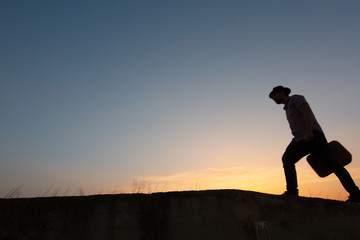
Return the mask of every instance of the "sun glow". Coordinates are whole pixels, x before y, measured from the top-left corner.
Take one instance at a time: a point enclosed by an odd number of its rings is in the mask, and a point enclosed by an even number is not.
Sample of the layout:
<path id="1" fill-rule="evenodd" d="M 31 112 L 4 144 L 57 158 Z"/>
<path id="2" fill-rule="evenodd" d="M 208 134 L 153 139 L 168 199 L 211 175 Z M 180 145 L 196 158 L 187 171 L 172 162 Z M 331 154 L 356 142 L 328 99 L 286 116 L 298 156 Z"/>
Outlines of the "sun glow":
<path id="1" fill-rule="evenodd" d="M 285 189 L 285 180 L 282 168 L 255 168 L 238 167 L 234 168 L 210 168 L 197 171 L 179 172 L 171 174 L 151 176 L 144 176 L 134 179 L 132 185 L 132 191 L 139 192 L 176 191 L 197 190 L 220 189 L 234 189 L 247 190 L 275 194 L 281 194 Z M 341 185 L 337 178 L 333 174 L 325 178 L 319 178 L 309 167 L 301 166 L 298 169 L 300 195 L 307 197 L 315 197 L 339 200 L 345 200 L 348 194 Z M 355 180 L 360 178 L 360 168 L 354 168 L 349 170 L 353 175 Z"/>

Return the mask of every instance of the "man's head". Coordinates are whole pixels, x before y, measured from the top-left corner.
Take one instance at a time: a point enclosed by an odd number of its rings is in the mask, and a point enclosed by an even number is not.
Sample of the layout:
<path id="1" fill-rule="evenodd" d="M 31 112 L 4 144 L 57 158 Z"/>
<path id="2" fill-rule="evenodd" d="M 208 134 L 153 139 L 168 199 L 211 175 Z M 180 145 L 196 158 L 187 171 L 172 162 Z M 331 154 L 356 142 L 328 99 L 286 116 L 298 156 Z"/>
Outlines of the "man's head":
<path id="1" fill-rule="evenodd" d="M 269 97 L 275 101 L 278 104 L 284 103 L 284 105 L 287 98 L 288 98 L 291 91 L 291 89 L 281 86 L 276 86 L 278 87 L 274 87 L 272 91 L 270 92 Z"/>

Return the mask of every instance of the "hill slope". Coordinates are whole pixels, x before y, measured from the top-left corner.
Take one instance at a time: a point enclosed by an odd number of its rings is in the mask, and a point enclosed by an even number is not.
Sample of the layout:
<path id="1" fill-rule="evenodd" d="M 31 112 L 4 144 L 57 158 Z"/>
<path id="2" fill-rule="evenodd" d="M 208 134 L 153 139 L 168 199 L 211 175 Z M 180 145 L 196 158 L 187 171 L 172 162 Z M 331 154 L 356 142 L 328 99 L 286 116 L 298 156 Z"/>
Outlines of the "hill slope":
<path id="1" fill-rule="evenodd" d="M 72 240 L 80 240 L 147 239 L 151 240 L 172 239 L 203 240 L 219 239 L 223 240 L 256 239 L 294 240 L 301 239 L 360 239 L 360 204 L 354 203 L 348 203 L 325 199 L 288 197 L 238 190 L 209 190 L 205 191 L 171 192 L 165 193 L 143 194 L 100 195 L 90 196 L 8 199 L 0 199 L 0 239 Z"/>

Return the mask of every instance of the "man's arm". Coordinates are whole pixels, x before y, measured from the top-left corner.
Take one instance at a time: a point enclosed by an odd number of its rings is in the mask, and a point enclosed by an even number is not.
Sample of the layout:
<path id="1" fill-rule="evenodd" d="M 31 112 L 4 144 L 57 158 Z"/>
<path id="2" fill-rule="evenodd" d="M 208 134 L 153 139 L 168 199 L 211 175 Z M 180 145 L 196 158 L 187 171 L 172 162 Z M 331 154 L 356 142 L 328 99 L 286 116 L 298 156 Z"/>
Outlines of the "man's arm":
<path id="1" fill-rule="evenodd" d="M 312 140 L 313 138 L 313 123 L 314 125 L 313 115 L 312 111 L 308 103 L 303 103 L 299 108 L 304 117 L 305 123 L 306 130 L 305 128 L 304 140 L 307 142 Z"/>

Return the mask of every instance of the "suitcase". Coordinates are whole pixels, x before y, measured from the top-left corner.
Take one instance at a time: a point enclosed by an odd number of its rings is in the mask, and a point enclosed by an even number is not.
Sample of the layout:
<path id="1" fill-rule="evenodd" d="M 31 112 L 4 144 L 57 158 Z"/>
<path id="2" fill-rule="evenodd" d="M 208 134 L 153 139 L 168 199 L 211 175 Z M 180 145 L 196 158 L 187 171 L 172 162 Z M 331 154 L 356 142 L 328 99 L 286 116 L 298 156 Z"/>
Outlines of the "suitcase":
<path id="1" fill-rule="evenodd" d="M 329 144 L 330 149 L 334 156 L 337 161 L 343 166 L 347 165 L 348 164 L 352 161 L 352 156 L 350 152 L 346 149 L 337 141 L 330 141 Z M 331 174 L 332 172 L 323 162 L 316 157 L 311 154 L 307 156 L 307 161 L 313 169 L 318 175 L 319 176 L 323 178 Z"/>

